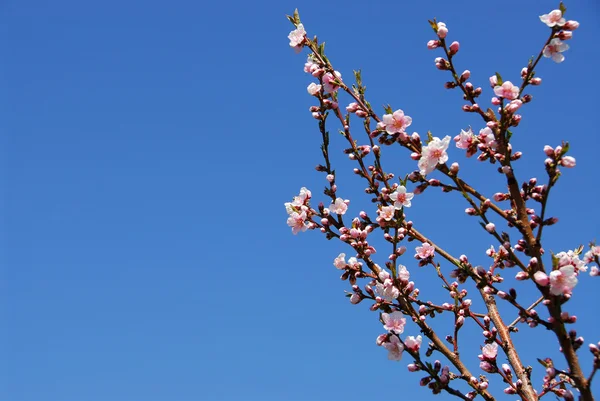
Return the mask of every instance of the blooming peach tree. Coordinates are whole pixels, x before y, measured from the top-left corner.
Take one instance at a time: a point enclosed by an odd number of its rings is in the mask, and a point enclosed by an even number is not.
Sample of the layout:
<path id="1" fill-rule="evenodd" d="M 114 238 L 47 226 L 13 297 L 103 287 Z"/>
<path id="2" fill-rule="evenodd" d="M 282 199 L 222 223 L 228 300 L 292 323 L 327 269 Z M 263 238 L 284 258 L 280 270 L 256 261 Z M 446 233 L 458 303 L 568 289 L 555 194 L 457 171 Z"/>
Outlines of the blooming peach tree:
<path id="1" fill-rule="evenodd" d="M 506 80 L 497 73 L 489 78 L 492 108 L 485 108 L 480 104 L 484 90 L 470 81 L 471 71 L 458 72 L 454 62 L 461 45 L 448 39 L 449 30 L 446 24 L 435 19 L 429 22 L 435 36 L 427 44 L 427 48 L 442 53 L 435 60 L 436 68 L 450 74 L 445 88 L 459 90 L 466 102 L 461 109 L 480 119 L 480 130 L 464 129 L 453 138 L 407 132 L 413 121 L 403 110 L 386 106 L 380 116 L 366 99 L 360 71 L 355 72 L 353 85 L 348 85 L 326 56 L 323 43 L 308 36 L 297 11 L 288 18 L 295 27 L 289 35 L 290 46 L 298 52 L 305 50 L 309 53 L 304 69 L 313 79 L 306 89 L 316 102 L 310 109 L 321 133 L 323 162 L 316 169 L 324 173 L 327 182 L 324 193 L 330 205 L 311 206 L 312 192 L 305 187 L 285 206 L 293 235 L 312 229 L 349 246 L 347 251 L 334 258 L 333 265 L 351 285 L 352 291 L 347 294 L 352 305 L 367 301 L 371 311 L 376 311 L 385 333 L 376 338 L 376 344 L 386 350 L 390 360 L 408 359 L 408 371 L 421 373 L 420 385 L 428 387 L 434 394 L 445 392 L 466 400 L 478 397 L 491 401 L 497 391 L 532 401 L 551 394 L 566 399 L 594 400 L 590 384 L 600 366 L 600 344 L 591 344 L 583 350 L 584 339 L 566 328 L 577 320 L 568 310 L 568 303 L 579 280 L 586 276 L 599 276 L 600 247 L 594 244 L 549 255 L 544 250 L 541 234 L 558 220 L 545 214 L 550 191 L 556 186 L 563 169 L 576 167 L 576 160 L 568 154 L 570 145 L 544 146 L 546 179 L 519 181 L 514 166 L 522 153 L 513 149 L 510 138 L 522 119 L 519 110 L 533 99 L 527 90 L 543 82 L 536 74 L 536 66 L 546 57 L 559 64 L 579 23 L 564 18 L 566 7 L 561 3 L 559 8 L 539 17 L 550 32 L 539 53 L 522 69 L 519 82 Z M 460 193 L 467 204 L 466 213 L 479 219 L 482 227 L 494 243 L 486 252 L 491 261 L 488 267 L 474 266 L 466 255 L 455 256 L 434 242 L 409 219 L 409 209 L 418 195 L 430 187 L 438 187 L 445 193 Z M 331 119 L 339 126 L 341 136 L 346 143 L 344 153 L 357 164 L 353 172 L 364 180 L 373 208 L 348 219 L 350 201 L 340 197 L 330 156 L 330 137 L 327 128 Z M 512 338 L 521 326 L 553 333 L 565 359 L 538 359 L 543 368 L 524 365 Z M 494 164 L 506 183 L 504 188 L 489 198 L 463 179 L 458 163 L 448 164 L 451 146 L 480 162 Z M 409 272 L 415 267 L 430 269 L 442 283 L 448 301 L 440 304 L 423 299 Z M 408 150 L 416 169 L 399 179 L 382 167 L 383 147 L 398 145 Z M 459 332 L 468 325 L 478 328 L 481 337 L 479 360 L 468 360 L 459 353 Z M 515 288 L 507 289 L 503 282 L 507 274 L 515 277 L 519 286 L 538 293 L 534 304 L 521 304 Z M 391 251 L 383 263 L 371 237 L 380 234 Z M 440 315 L 451 316 L 452 325 L 443 333 L 430 322 Z M 498 303 L 505 303 L 516 312 L 517 318 L 511 322 L 500 315 Z M 578 352 L 592 352 L 592 366 L 582 366 Z M 470 282 L 478 293 L 475 301 L 470 298 L 464 285 Z M 404 257 L 409 247 L 414 250 L 415 263 Z M 363 131 L 360 138 L 351 127 L 351 121 Z M 495 376 L 505 385 L 492 385 L 490 379 Z M 534 385 L 533 375 L 543 378 L 539 386 Z M 501 221 L 505 231 L 495 226 Z M 342 98 L 350 99 L 342 107 Z"/>

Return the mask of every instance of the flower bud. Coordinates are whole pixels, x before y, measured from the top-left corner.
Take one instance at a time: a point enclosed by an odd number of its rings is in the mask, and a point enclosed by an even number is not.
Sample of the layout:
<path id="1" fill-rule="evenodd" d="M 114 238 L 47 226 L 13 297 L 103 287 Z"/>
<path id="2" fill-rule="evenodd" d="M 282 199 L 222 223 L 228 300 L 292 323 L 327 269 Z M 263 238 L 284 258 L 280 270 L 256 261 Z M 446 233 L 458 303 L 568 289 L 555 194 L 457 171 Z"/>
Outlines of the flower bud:
<path id="1" fill-rule="evenodd" d="M 438 40 L 431 40 L 427 42 L 427 48 L 431 50 L 435 49 L 436 48 L 440 45 L 440 41 Z"/>
<path id="2" fill-rule="evenodd" d="M 458 41 L 454 41 L 450 46 L 450 52 L 451 54 L 455 54 L 459 51 L 460 45 Z"/>
<path id="3" fill-rule="evenodd" d="M 566 30 L 572 31 L 577 29 L 579 27 L 579 23 L 578 22 L 573 20 L 569 20 L 564 24 L 563 29 Z"/>

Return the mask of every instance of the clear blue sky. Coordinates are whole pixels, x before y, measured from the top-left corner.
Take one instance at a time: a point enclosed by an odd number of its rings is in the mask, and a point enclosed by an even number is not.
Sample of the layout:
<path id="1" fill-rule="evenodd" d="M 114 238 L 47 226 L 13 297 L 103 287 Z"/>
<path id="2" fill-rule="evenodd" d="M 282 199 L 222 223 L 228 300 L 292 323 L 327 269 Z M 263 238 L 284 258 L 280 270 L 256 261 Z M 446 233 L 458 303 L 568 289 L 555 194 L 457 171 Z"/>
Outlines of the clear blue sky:
<path id="1" fill-rule="evenodd" d="M 312 231 L 292 237 L 283 205 L 303 186 L 310 187 L 317 202 L 325 179 L 312 169 L 320 161 L 319 134 L 307 108 L 313 103 L 305 89 L 312 79 L 302 71 L 306 55 L 295 55 L 286 40 L 291 27 L 285 16 L 298 7 L 308 32 L 327 41 L 331 61 L 348 80 L 353 69 L 362 68 L 372 105 L 391 104 L 413 117 L 413 130 L 453 136 L 468 125 L 481 128 L 475 116 L 460 112 L 461 96 L 442 87 L 448 76 L 436 70 L 432 60 L 440 54 L 424 48 L 432 33 L 426 21 L 434 16 L 448 24 L 451 39 L 460 40 L 459 69 L 471 69 L 473 81 L 484 87 L 484 99 L 490 99 L 487 78 L 498 70 L 505 79 L 519 81 L 519 71 L 540 47 L 548 32 L 537 16 L 558 6 L 555 2 L 379 2 L 265 1 L 261 2 L 57 1 L 6 1 L 0 4 L 3 58 L 1 65 L 2 155 L 2 199 L 0 301 L 0 401 L 334 400 L 428 400 L 432 395 L 416 385 L 421 375 L 406 372 L 407 360 L 394 364 L 374 342 L 383 329 L 366 304 L 351 306 L 343 295 L 347 287 L 331 263 L 345 248 Z M 562 220 L 547 232 L 546 249 L 559 252 L 598 237 L 598 120 L 600 8 L 593 0 L 568 1 L 568 16 L 581 22 L 562 65 L 543 59 L 538 72 L 544 83 L 531 91 L 535 100 L 522 109 L 523 120 L 515 135 L 515 148 L 524 152 L 519 178 L 543 177 L 543 146 L 569 139 L 578 167 L 565 172 L 548 208 Z M 415 199 L 409 217 L 436 241 L 456 254 L 467 253 L 479 264 L 489 263 L 483 251 L 492 243 L 475 221 L 459 213 L 466 207 L 460 197 L 429 190 Z M 588 343 L 600 340 L 594 307 L 598 304 L 598 279 L 581 278 L 569 310 L 580 310 L 577 327 Z M 449 160 L 460 162 L 467 177 L 489 195 L 504 187 L 491 166 L 465 159 L 452 147 Z M 556 344 L 545 331 L 522 329 L 517 338 L 527 359 L 556 354 Z M 363 186 L 351 173 L 352 164 L 336 155 L 342 196 L 352 200 L 349 215 L 371 206 L 358 198 Z M 419 271 L 410 256 L 404 262 L 420 281 L 419 288 L 439 302 L 438 285 L 430 271 Z M 417 167 L 401 149 L 388 152 L 387 169 L 404 175 Z M 475 373 L 481 336 L 476 331 L 464 341 Z M 584 350 L 586 371 L 591 362 Z M 418 334 L 412 325 L 405 334 Z"/>

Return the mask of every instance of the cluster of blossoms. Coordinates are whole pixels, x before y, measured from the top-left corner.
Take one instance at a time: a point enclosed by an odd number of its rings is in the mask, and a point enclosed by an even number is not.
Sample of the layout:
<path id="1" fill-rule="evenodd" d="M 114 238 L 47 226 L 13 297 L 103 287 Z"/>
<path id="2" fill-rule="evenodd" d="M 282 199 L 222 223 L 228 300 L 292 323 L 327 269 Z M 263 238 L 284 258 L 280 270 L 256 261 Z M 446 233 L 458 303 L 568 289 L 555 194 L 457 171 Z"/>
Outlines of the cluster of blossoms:
<path id="1" fill-rule="evenodd" d="M 303 187 L 300 191 L 299 195 L 294 197 L 292 202 L 286 202 L 285 207 L 288 214 L 287 224 L 292 228 L 293 235 L 301 231 L 303 232 L 312 227 L 310 220 L 310 216 L 315 213 L 310 207 L 309 201 L 311 197 L 311 193 L 307 188 Z"/>
<path id="2" fill-rule="evenodd" d="M 483 161 L 489 158 L 493 161 L 504 158 L 502 154 L 497 153 L 497 144 L 492 128 L 486 127 L 479 131 L 479 135 L 474 135 L 472 129 L 462 130 L 454 139 L 457 148 L 460 149 L 466 150 L 466 156 L 469 157 L 473 156 L 478 150 L 482 153 L 478 156 L 478 160 Z"/>
<path id="3" fill-rule="evenodd" d="M 556 32 L 555 36 L 544 49 L 543 53 L 544 57 L 550 58 L 557 63 L 564 61 L 564 57 L 563 52 L 569 49 L 568 45 L 562 42 L 564 40 L 572 39 L 572 31 L 579 27 L 579 22 L 570 20 L 568 22 L 563 16 L 563 11 L 560 9 L 556 9 L 547 14 L 540 16 L 540 20 Z"/>
<path id="4" fill-rule="evenodd" d="M 554 270 L 548 275 L 539 271 L 533 274 L 535 281 L 541 286 L 549 286 L 549 290 L 552 295 L 565 295 L 570 296 L 574 288 L 578 282 L 578 275 L 582 272 L 587 272 L 588 268 L 587 264 L 595 260 L 593 257 L 600 255 L 600 247 L 592 246 L 590 250 L 585 254 L 583 261 L 579 257 L 579 253 L 572 250 L 565 252 L 563 251 L 554 255 Z M 599 276 L 599 271 L 597 266 L 593 266 L 590 270 L 590 276 Z"/>
<path id="5" fill-rule="evenodd" d="M 429 375 L 421 379 L 421 386 L 427 386 L 436 394 L 444 390 L 456 396 L 457 391 L 449 387 L 450 381 L 459 378 L 466 381 L 473 390 L 460 398 L 473 399 L 477 394 L 490 401 L 486 376 L 474 377 L 460 364 L 454 364 L 461 374 L 455 374 L 437 360 L 432 364 L 421 359 L 422 336 L 402 338 L 407 321 L 413 321 L 432 342 L 424 355 L 429 358 L 433 352 L 440 352 L 449 360 L 458 356 L 458 331 L 473 319 L 482 330 L 485 343 L 481 350 L 479 368 L 487 373 L 500 375 L 509 386 L 503 392 L 518 395 L 523 399 L 538 399 L 523 363 L 513 356 L 510 334 L 519 322 L 554 330 L 554 324 L 574 323 L 576 318 L 560 308 L 569 300 L 581 272 L 589 271 L 592 276 L 600 275 L 599 269 L 600 247 L 595 245 L 580 259 L 581 249 L 558 253 L 552 257 L 552 268 L 544 267 L 540 240 L 542 228 L 558 222 L 555 217 L 548 218 L 526 204 L 529 199 L 545 205 L 549 190 L 559 177 L 558 167 L 575 167 L 575 158 L 566 155 L 568 145 L 544 148 L 549 184 L 539 186 L 534 178 L 520 187 L 512 172 L 511 162 L 521 158 L 521 152 L 513 152 L 508 128 L 518 126 L 522 117 L 516 112 L 533 98 L 523 90 L 529 85 L 541 85 L 541 78 L 535 76 L 535 68 L 542 55 L 561 63 L 566 46 L 562 41 L 572 38 L 572 32 L 580 24 L 564 20 L 562 8 L 539 17 L 551 30 L 551 34 L 535 62 L 531 61 L 521 72 L 522 84 L 514 84 L 496 74 L 488 79 L 494 95 L 491 100 L 497 111 L 480 107 L 476 101 L 484 90 L 468 81 L 472 75 L 468 69 L 459 75 L 451 59 L 461 50 L 458 41 L 447 44 L 448 27 L 442 22 L 430 21 L 437 38 L 426 43 L 429 49 L 442 49 L 446 55 L 435 59 L 436 68 L 451 71 L 453 80 L 444 84 L 447 89 L 460 88 L 467 103 L 461 109 L 482 116 L 485 125 L 476 135 L 471 128 L 461 131 L 454 139 L 457 149 L 465 150 L 468 158 L 479 152 L 478 161 L 500 162 L 499 172 L 506 175 L 508 190 L 494 194 L 493 201 L 510 201 L 510 209 L 502 210 L 459 178 L 457 162 L 447 167 L 450 136 L 434 137 L 429 133 L 423 143 L 418 133 L 406 133 L 414 121 L 400 109 L 394 110 L 388 105 L 380 120 L 365 98 L 360 72 L 356 73 L 356 84 L 351 87 L 343 83 L 341 74 L 333 68 L 316 39 L 309 40 L 297 14 L 289 18 L 296 28 L 289 34 L 290 46 L 297 50 L 307 46 L 311 51 L 303 70 L 318 80 L 309 84 L 307 92 L 319 100 L 319 106 L 310 107 L 323 136 L 322 152 L 326 162 L 316 170 L 326 173 L 330 186 L 323 192 L 332 199 L 328 208 L 321 202 L 317 212 L 309 207 L 311 193 L 305 187 L 286 207 L 289 225 L 294 234 L 318 227 L 330 239 L 337 239 L 352 247 L 355 253 L 348 258 L 341 252 L 332 263 L 353 286 L 347 295 L 353 305 L 366 300 L 374 301 L 369 310 L 380 311 L 380 320 L 387 333 L 378 336 L 376 343 L 387 350 L 389 359 L 399 361 L 406 350 L 415 361 L 407 366 L 410 371 L 425 371 Z M 473 267 L 465 255 L 455 258 L 414 229 L 412 221 L 406 221 L 405 208 L 412 207 L 412 199 L 429 186 L 441 187 L 444 192 L 460 190 L 469 203 L 466 214 L 482 217 L 481 226 L 498 242 L 497 249 L 492 245 L 485 253 L 494 260 L 488 270 L 480 266 Z M 343 128 L 340 132 L 350 145 L 343 152 L 358 163 L 353 172 L 369 182 L 366 192 L 377 205 L 375 222 L 364 211 L 347 226 L 342 217 L 347 214 L 350 201 L 337 196 L 334 173 L 329 156 L 329 135 L 324 126 L 328 115 L 338 119 Z M 417 242 L 414 257 L 420 267 L 433 266 L 452 300 L 436 306 L 432 301 L 422 301 L 406 266 L 397 262 L 407 249 L 400 244 L 406 239 Z M 391 182 L 394 176 L 382 170 L 380 162 L 381 150 L 372 140 L 378 137 L 380 145 L 398 144 L 410 150 L 418 169 L 396 183 Z M 515 289 L 501 291 L 504 280 L 498 270 L 517 266 L 521 267 L 515 278 L 540 290 L 543 297 L 528 309 L 518 303 Z M 446 336 L 446 341 L 454 347 L 453 351 L 442 343 L 428 324 L 428 318 L 442 313 L 454 315 L 454 334 Z M 366 239 L 374 230 L 381 230 L 384 239 L 394 247 L 383 269 L 373 261 L 375 250 Z M 487 313 L 473 313 L 466 289 L 458 287 L 470 278 L 474 281 L 487 308 Z M 503 300 L 518 308 L 518 317 L 510 326 L 499 320 L 494 298 Z M 361 146 L 351 135 L 350 120 L 361 118 L 371 144 Z M 503 218 L 508 227 L 523 235 L 514 242 L 487 217 L 488 210 Z M 566 344 L 557 329 L 562 352 L 575 352 L 584 340 L 571 332 Z M 557 390 L 552 374 L 548 373 L 543 388 L 567 399 L 570 393 Z M 448 260 L 456 269 L 448 273 L 457 281 L 449 283 L 436 256 Z M 541 319 L 533 307 L 543 301 L 551 316 L 546 320 Z M 343 92 L 354 98 L 344 110 L 336 104 Z M 497 366 L 499 345 L 510 362 Z M 437 170 L 452 182 L 426 177 Z M 408 181 L 420 184 L 410 193 L 406 186 Z M 370 280 L 363 289 L 355 283 L 361 278 Z M 522 261 L 516 252 L 521 252 L 530 259 Z M 315 216 L 321 217 L 320 225 L 310 220 Z"/>

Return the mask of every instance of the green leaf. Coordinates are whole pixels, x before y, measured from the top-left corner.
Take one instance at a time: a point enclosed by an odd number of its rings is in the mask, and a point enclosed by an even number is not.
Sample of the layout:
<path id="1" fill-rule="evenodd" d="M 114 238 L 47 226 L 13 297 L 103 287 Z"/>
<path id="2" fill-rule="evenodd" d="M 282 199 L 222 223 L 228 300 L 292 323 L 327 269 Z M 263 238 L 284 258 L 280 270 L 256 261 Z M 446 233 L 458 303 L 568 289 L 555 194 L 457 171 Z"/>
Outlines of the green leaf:
<path id="1" fill-rule="evenodd" d="M 294 18 L 297 23 L 300 23 L 300 19 L 298 9 L 296 8 L 294 12 Z"/>
<path id="2" fill-rule="evenodd" d="M 393 114 L 393 111 L 390 105 L 389 104 L 386 106 L 384 106 L 384 111 L 385 109 L 386 114 Z"/>
<path id="3" fill-rule="evenodd" d="M 495 73 L 497 80 L 497 85 L 499 85 L 499 86 L 503 84 L 503 81 L 501 75 L 497 72 Z"/>
<path id="4" fill-rule="evenodd" d="M 559 8 L 563 15 L 564 16 L 567 10 L 566 6 L 564 5 L 562 1 L 561 1 L 559 5 Z"/>
<path id="5" fill-rule="evenodd" d="M 361 70 L 357 70 L 353 71 L 355 76 L 356 82 L 358 86 L 362 86 L 362 83 Z"/>
<path id="6" fill-rule="evenodd" d="M 432 140 L 433 142 L 433 137 L 431 131 L 428 131 L 427 133 L 427 137 L 426 144 L 429 144 Z"/>
<path id="7" fill-rule="evenodd" d="M 435 18 L 432 20 L 428 20 L 429 23 L 433 30 L 437 33 L 438 29 L 437 23 Z"/>

